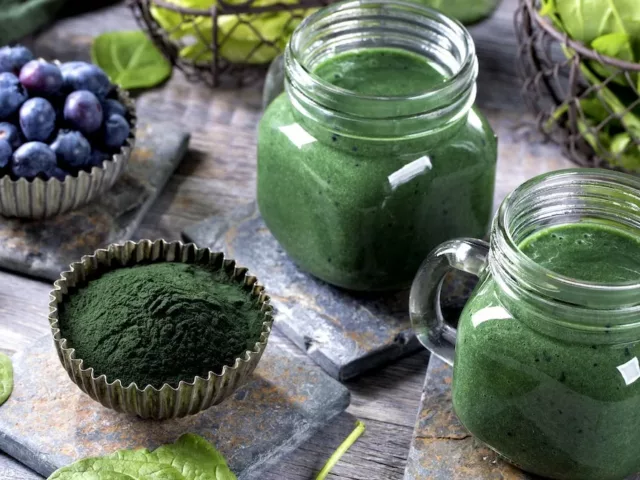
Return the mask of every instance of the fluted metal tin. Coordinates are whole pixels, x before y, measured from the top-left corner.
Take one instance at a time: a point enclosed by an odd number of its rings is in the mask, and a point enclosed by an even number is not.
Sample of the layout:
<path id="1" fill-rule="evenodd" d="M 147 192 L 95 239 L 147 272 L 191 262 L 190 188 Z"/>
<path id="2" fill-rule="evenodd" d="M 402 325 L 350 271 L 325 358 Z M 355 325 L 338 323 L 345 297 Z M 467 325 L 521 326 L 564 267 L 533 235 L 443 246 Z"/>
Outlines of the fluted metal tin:
<path id="1" fill-rule="evenodd" d="M 80 207 L 90 202 L 111 188 L 123 172 L 128 162 L 134 147 L 137 121 L 135 105 L 127 92 L 117 87 L 118 100 L 127 108 L 131 128 L 131 132 L 125 144 L 118 153 L 113 155 L 111 159 L 103 162 L 102 167 L 93 166 L 90 172 L 80 171 L 77 177 L 69 175 L 63 181 L 53 178 L 45 180 L 38 178 L 31 181 L 24 178 L 13 180 L 7 174 L 0 179 L 0 215 L 7 217 L 16 217 L 38 219 L 54 216 Z"/>
<path id="2" fill-rule="evenodd" d="M 50 295 L 50 307 L 49 320 L 56 350 L 63 365 L 72 381 L 83 391 L 106 407 L 118 411 L 154 419 L 170 419 L 195 414 L 223 401 L 247 380 L 256 367 L 266 347 L 273 321 L 272 308 L 263 287 L 258 285 L 256 277 L 249 275 L 246 268 L 236 266 L 235 261 L 225 259 L 223 255 L 195 245 L 176 242 L 142 240 L 120 244 L 113 244 L 106 248 L 98 250 L 92 255 L 82 257 L 81 261 L 71 265 L 70 270 L 62 273 L 61 278 L 54 283 L 54 288 Z M 76 358 L 75 350 L 62 335 L 59 327 L 58 308 L 76 289 L 86 285 L 90 281 L 111 270 L 143 263 L 154 263 L 175 262 L 209 265 L 227 273 L 229 281 L 241 283 L 255 296 L 258 308 L 265 313 L 261 337 L 252 350 L 247 350 L 230 365 L 224 366 L 221 373 L 209 372 L 207 378 L 196 377 L 190 382 L 181 381 L 176 388 L 166 383 L 159 390 L 150 385 L 140 388 L 134 383 L 124 387 L 121 380 L 108 378 L 104 375 L 97 375 L 92 368 L 84 366 L 82 359 Z"/>

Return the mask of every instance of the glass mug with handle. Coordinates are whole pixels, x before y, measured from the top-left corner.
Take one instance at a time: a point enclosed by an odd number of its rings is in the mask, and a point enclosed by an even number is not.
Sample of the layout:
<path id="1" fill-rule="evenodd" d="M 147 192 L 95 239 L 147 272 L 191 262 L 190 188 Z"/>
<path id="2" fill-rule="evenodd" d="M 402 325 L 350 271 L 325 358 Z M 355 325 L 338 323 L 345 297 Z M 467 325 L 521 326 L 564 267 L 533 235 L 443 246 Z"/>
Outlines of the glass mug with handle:
<path id="1" fill-rule="evenodd" d="M 428 256 L 413 282 L 410 299 L 411 320 L 419 340 L 434 354 L 454 366 L 452 399 L 455 413 L 470 432 L 515 465 L 533 473 L 556 479 L 604 480 L 621 479 L 640 470 L 640 230 L 640 178 L 598 169 L 571 169 L 538 176 L 519 187 L 505 199 L 495 217 L 489 243 L 473 239 L 458 239 L 443 243 Z M 479 276 L 479 282 L 465 305 L 456 329 L 444 321 L 439 304 L 443 276 L 454 269 Z"/>

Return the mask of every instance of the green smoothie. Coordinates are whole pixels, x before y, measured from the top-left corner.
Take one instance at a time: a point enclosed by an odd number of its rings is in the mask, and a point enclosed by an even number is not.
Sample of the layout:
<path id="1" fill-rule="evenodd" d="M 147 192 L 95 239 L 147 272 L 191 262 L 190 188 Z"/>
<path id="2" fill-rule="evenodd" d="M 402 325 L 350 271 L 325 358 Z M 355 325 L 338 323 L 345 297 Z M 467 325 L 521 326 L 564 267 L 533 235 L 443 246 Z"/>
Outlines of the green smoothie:
<path id="1" fill-rule="evenodd" d="M 428 89 L 443 83 L 446 78 L 445 74 L 436 69 L 433 65 L 425 61 L 424 57 L 400 50 L 382 49 L 370 49 L 344 53 L 337 57 L 325 61 L 315 68 L 315 74 L 337 86 L 359 94 L 377 96 L 407 96 L 419 94 Z"/>
<path id="2" fill-rule="evenodd" d="M 529 304 L 515 301 L 508 312 L 501 300 L 502 293 L 493 277 L 485 277 L 468 303 L 461 317 L 458 332 L 453 387 L 454 408 L 461 421 L 472 433 L 526 470 L 551 478 L 590 480 L 622 479 L 640 469 L 640 383 L 637 357 L 640 353 L 639 342 L 616 343 L 604 341 L 607 326 L 589 342 L 573 340 L 571 330 L 552 337 L 536 330 L 538 323 L 550 320 L 536 315 Z M 585 222 L 547 228 L 523 240 L 520 250 L 537 263 L 559 274 L 584 281 L 602 283 L 640 282 L 640 234 L 604 224 Z"/>
<path id="3" fill-rule="evenodd" d="M 538 264 L 567 277 L 597 283 L 619 283 L 640 281 L 640 238 L 626 231 L 614 227 L 590 223 L 577 223 L 548 228 L 527 238 L 519 247 L 524 253 Z"/>
<path id="4" fill-rule="evenodd" d="M 409 285 L 419 265 L 433 247 L 450 238 L 462 236 L 485 236 L 490 219 L 495 176 L 496 142 L 490 127 L 482 115 L 474 109 L 454 124 L 435 132 L 383 140 L 371 136 L 367 130 L 365 111 L 362 136 L 343 137 L 333 131 L 331 119 L 310 131 L 307 124 L 301 124 L 286 92 L 271 103 L 260 122 L 258 148 L 258 205 L 267 226 L 289 255 L 301 268 L 334 285 L 355 290 L 379 290 L 401 288 Z M 421 56 L 397 49 L 365 49 L 338 54 L 315 67 L 315 75 L 356 95 L 410 97 L 435 88 L 446 80 L 446 75 Z M 400 118 L 389 118 L 389 128 L 395 127 Z"/>

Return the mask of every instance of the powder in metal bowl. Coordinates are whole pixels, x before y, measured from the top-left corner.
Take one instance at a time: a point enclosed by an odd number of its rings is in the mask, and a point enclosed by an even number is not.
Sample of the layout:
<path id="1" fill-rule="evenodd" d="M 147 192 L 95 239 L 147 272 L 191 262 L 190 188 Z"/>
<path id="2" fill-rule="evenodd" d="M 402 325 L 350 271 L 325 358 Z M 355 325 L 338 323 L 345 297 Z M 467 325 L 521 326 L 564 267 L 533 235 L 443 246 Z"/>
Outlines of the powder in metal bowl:
<path id="1" fill-rule="evenodd" d="M 207 379 L 208 371 L 221 372 L 223 365 L 230 365 L 247 350 L 251 350 L 259 340 L 265 318 L 255 297 L 239 283 L 232 282 L 226 274 L 201 265 L 168 262 L 142 265 L 110 271 L 70 294 L 69 298 L 60 306 L 59 323 L 62 335 L 76 351 L 76 358 L 83 359 L 85 368 L 93 367 L 95 376 L 105 374 L 109 383 L 119 378 L 125 387 L 134 381 L 140 389 L 150 384 L 159 389 L 165 382 L 176 387 L 180 380 L 192 382 L 197 375 Z"/>

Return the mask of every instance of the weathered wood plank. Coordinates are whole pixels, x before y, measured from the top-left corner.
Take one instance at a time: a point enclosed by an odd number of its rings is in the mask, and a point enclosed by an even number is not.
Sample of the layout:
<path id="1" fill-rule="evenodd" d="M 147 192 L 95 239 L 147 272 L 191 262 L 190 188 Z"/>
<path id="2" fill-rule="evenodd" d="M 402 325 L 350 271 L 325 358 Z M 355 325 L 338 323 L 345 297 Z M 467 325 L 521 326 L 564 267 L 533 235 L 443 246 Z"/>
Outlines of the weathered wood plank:
<path id="1" fill-rule="evenodd" d="M 0 351 L 10 355 L 25 348 L 34 340 L 47 333 L 49 329 L 47 318 L 48 312 L 48 294 L 51 289 L 49 284 L 37 281 L 10 273 L 0 272 Z"/>

